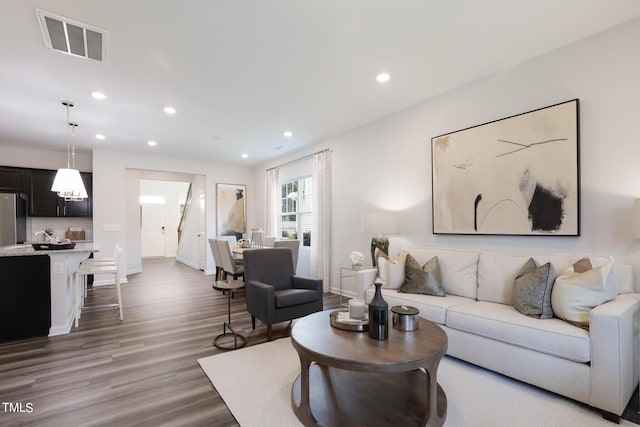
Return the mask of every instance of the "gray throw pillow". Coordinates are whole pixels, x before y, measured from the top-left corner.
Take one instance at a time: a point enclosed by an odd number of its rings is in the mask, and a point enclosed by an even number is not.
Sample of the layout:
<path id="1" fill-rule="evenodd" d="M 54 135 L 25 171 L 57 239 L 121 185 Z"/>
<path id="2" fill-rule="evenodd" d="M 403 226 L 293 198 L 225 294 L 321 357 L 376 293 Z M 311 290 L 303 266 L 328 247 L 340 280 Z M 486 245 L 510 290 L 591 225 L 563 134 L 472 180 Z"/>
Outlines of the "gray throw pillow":
<path id="1" fill-rule="evenodd" d="M 405 279 L 403 283 L 399 288 L 399 292 L 405 293 L 422 294 L 444 297 L 446 295 L 441 285 L 441 275 L 439 265 L 438 258 L 434 257 L 421 267 L 415 258 L 409 254 L 406 259 L 405 268 Z"/>
<path id="2" fill-rule="evenodd" d="M 535 318 L 548 319 L 553 317 L 553 312 L 551 306 L 551 292 L 555 277 L 553 266 L 549 262 L 537 268 L 533 259 L 529 259 L 514 280 L 513 296 L 514 300 L 514 307 L 521 313 Z"/>

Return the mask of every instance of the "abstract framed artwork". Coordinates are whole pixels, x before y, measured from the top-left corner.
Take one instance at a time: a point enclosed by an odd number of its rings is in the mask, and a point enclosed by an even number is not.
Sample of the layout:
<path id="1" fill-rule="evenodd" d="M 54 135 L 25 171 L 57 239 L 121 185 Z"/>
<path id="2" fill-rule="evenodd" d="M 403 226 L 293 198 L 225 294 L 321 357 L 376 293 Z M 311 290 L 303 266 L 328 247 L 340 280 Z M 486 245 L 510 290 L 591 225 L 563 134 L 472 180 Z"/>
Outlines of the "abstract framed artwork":
<path id="1" fill-rule="evenodd" d="M 575 99 L 561 103 L 479 125 L 432 138 L 432 217 L 434 234 L 523 235 L 580 236 L 579 121 L 579 100 Z"/>
<path id="2" fill-rule="evenodd" d="M 242 238 L 243 233 L 246 233 L 246 185 L 238 184 L 229 184 L 217 183 L 217 195 L 216 199 L 217 205 L 217 236 L 234 236 L 238 239 Z"/>

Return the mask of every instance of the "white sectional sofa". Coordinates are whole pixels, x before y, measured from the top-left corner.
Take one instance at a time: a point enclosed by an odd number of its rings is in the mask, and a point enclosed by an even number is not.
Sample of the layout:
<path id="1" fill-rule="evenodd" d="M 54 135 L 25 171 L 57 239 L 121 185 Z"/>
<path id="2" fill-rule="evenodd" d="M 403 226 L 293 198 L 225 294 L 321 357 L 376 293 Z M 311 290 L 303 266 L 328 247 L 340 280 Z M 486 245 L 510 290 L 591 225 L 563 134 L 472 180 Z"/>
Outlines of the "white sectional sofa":
<path id="1" fill-rule="evenodd" d="M 516 310 L 512 304 L 514 279 L 527 260 L 532 257 L 539 266 L 550 261 L 557 275 L 586 255 L 573 254 L 521 255 L 465 250 L 413 247 L 402 249 L 410 254 L 422 265 L 434 257 L 438 256 L 442 287 L 446 293 L 445 297 L 404 293 L 388 288 L 397 286 L 404 278 L 404 262 L 381 262 L 381 277 L 386 282 L 382 290 L 382 295 L 389 305 L 409 305 L 418 308 L 421 316 L 440 325 L 448 335 L 448 354 L 455 357 L 587 404 L 603 411 L 604 417 L 615 420 L 621 415 L 638 383 L 638 320 L 640 313 L 640 296 L 633 292 L 633 280 L 630 266 L 615 265 L 608 280 L 616 280 L 608 284 L 617 287 L 615 298 L 592 309 L 589 316 L 589 330 L 581 328 L 559 318 L 543 319 L 529 317 Z M 374 290 L 372 284 L 377 276 L 377 270 L 373 269 L 359 271 L 359 281 L 368 302 L 372 297 Z M 588 256 L 594 268 L 613 261 L 610 256 Z"/>

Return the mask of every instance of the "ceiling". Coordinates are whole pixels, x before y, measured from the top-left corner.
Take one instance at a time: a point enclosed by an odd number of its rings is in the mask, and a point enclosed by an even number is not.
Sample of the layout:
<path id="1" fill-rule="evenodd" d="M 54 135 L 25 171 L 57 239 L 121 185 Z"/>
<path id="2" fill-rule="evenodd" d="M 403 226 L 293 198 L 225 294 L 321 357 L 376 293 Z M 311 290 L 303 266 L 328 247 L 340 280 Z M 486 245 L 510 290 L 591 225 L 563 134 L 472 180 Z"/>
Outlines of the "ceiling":
<path id="1" fill-rule="evenodd" d="M 3 36 L 0 40 L 0 145 L 65 150 L 66 111 L 60 101 L 72 100 L 71 120 L 79 124 L 74 141 L 79 152 L 100 148 L 196 158 L 209 161 L 253 165 L 341 133 L 493 73 L 640 16 L 639 0 L 455 0 L 346 0 L 303 1 L 299 0 L 181 0 L 3 0 L 0 20 Z M 106 59 L 103 63 L 67 55 L 46 48 L 35 9 L 40 9 L 108 32 Z M 386 84 L 376 83 L 375 76 L 383 70 L 392 76 Z M 108 96 L 100 102 L 90 95 L 96 89 Z M 176 107 L 176 115 L 164 114 L 164 106 Z M 107 138 L 99 142 L 94 134 L 103 133 Z M 146 146 L 148 139 L 157 141 L 157 147 Z M 294 132 L 290 139 L 283 136 L 285 129 Z"/>

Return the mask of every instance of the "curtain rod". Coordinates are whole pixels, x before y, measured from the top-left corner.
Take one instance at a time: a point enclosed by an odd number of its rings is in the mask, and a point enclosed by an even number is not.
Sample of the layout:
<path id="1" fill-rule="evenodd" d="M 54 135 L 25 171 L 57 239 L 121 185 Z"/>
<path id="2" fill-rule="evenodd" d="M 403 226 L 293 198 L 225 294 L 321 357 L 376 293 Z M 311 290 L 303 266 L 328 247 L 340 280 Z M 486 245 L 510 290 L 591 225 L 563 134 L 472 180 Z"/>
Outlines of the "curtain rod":
<path id="1" fill-rule="evenodd" d="M 333 151 L 331 149 L 327 148 L 328 149 L 321 150 L 317 152 L 306 155 L 301 157 L 270 168 L 266 169 L 267 172 L 272 170 L 277 169 L 305 160 L 314 156 L 321 153 Z"/>

